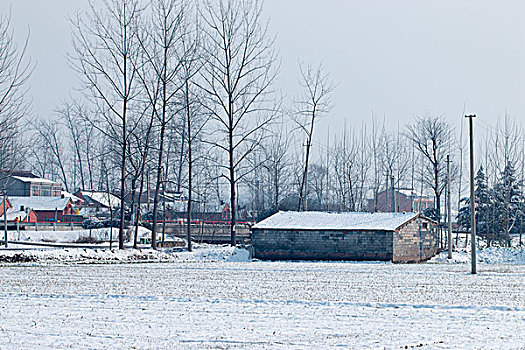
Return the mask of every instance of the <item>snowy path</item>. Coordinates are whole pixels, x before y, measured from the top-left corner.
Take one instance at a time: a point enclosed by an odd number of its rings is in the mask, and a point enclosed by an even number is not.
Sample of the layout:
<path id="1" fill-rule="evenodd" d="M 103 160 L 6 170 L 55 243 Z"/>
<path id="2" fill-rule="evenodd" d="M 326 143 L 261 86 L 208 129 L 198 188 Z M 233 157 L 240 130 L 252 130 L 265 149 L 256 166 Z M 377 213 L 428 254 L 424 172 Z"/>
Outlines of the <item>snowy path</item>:
<path id="1" fill-rule="evenodd" d="M 41 348 L 196 348 L 248 348 L 317 349 L 334 347 L 349 348 L 403 348 L 407 347 L 440 348 L 523 348 L 525 344 L 525 265 L 481 265 L 479 276 L 468 275 L 468 265 L 446 265 L 434 264 L 412 265 L 339 263 L 258 262 L 249 263 L 195 263 L 134 264 L 130 265 L 88 265 L 0 266 L 0 349 Z"/>

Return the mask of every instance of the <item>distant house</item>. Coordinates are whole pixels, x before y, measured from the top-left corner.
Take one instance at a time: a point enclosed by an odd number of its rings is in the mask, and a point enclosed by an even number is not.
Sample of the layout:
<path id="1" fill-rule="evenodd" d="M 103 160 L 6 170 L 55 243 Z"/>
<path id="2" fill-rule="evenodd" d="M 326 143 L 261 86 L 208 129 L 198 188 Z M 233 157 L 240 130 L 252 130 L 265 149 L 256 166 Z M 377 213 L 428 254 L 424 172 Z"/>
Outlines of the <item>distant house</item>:
<path id="1" fill-rule="evenodd" d="M 158 198 L 159 204 L 162 208 L 165 204 L 169 210 L 180 212 L 185 211 L 187 207 L 187 198 L 181 192 L 161 191 Z M 155 191 L 150 191 L 149 193 L 145 191 L 139 196 L 140 192 L 136 191 L 134 201 L 131 193 L 125 196 L 126 203 L 131 207 L 132 204 L 137 205 L 140 197 L 141 208 L 142 212 L 146 212 L 152 209 L 155 197 Z"/>
<path id="2" fill-rule="evenodd" d="M 70 198 L 66 197 L 51 197 L 43 196 L 19 197 L 11 196 L 9 200 L 13 208 L 20 211 L 32 210 L 36 214 L 38 221 L 52 221 L 56 220 L 62 222 L 70 222 L 73 214 L 74 216 L 73 208 L 73 204 Z"/>
<path id="3" fill-rule="evenodd" d="M 7 214 L 7 219 L 8 223 L 13 223 L 17 222 L 22 223 L 34 223 L 38 221 L 38 219 L 36 214 L 33 210 L 29 209 L 24 211 L 17 210 L 13 208 L 12 209 L 8 209 Z"/>
<path id="4" fill-rule="evenodd" d="M 82 199 L 78 197 L 73 194 L 66 191 L 61 191 L 61 196 L 64 197 L 70 198 L 73 204 L 76 205 L 81 205 L 82 203 Z"/>
<path id="5" fill-rule="evenodd" d="M 13 171 L 11 172 L 3 172 L 0 176 L 0 189 L 5 187 L 7 196 L 26 197 L 36 196 L 55 197 L 61 197 L 62 186 L 60 183 L 50 180 L 41 178 L 28 171 Z"/>
<path id="6" fill-rule="evenodd" d="M 197 220 L 211 222 L 228 222 L 231 218 L 231 211 L 229 205 L 225 203 L 218 205 L 206 205 L 198 203 L 193 207 L 194 212 L 192 212 L 192 219 Z M 187 211 L 186 207 L 181 207 L 179 211 L 176 210 L 172 211 L 172 219 L 186 219 Z M 243 219 L 238 217 L 239 220 Z"/>
<path id="7" fill-rule="evenodd" d="M 76 192 L 75 191 L 74 196 L 79 198 L 82 202 L 82 206 L 94 208 L 98 209 L 103 208 L 120 208 L 121 201 L 120 198 L 110 193 L 109 194 L 105 191 L 80 190 Z"/>
<path id="8" fill-rule="evenodd" d="M 423 196 L 410 189 L 396 189 L 394 192 L 394 206 L 392 203 L 392 190 L 385 190 L 378 193 L 376 197 L 368 200 L 368 212 L 392 212 L 393 210 L 397 212 L 422 212 L 428 208 L 432 208 L 435 206 L 435 202 L 433 198 L 428 196 Z"/>
<path id="9" fill-rule="evenodd" d="M 419 262 L 429 259 L 438 252 L 438 239 L 434 222 L 416 213 L 358 213 L 354 212 L 340 213 L 316 212 L 285 212 L 281 211 L 258 223 L 252 227 L 251 240 L 255 250 L 255 257 L 260 259 L 279 260 L 373 260 L 400 262 Z"/>
<path id="10" fill-rule="evenodd" d="M 7 210 L 6 215 L 6 219 L 8 223 L 18 222 L 23 223 L 32 223 L 37 222 L 37 218 L 36 213 L 32 210 L 27 208 L 23 208 L 22 209 L 13 207 L 11 202 L 7 196 L 5 201 Z M 4 217 L 4 203 L 3 199 L 0 203 L 0 219 L 3 223 Z"/>

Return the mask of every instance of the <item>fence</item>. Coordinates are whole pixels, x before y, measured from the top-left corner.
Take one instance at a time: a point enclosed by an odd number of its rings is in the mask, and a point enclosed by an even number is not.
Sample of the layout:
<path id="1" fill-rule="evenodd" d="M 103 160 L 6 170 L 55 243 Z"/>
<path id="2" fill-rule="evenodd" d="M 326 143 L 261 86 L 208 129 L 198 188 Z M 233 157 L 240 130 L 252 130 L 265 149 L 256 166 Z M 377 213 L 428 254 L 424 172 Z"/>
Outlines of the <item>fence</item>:
<path id="1" fill-rule="evenodd" d="M 51 222 L 47 221 L 45 222 L 36 222 L 32 223 L 20 222 L 12 223 L 14 222 L 8 222 L 7 229 L 11 231 L 29 230 L 40 231 L 71 231 L 75 230 L 82 229 L 82 222 Z M 0 229 L 4 231 L 4 223 L 0 221 Z"/>

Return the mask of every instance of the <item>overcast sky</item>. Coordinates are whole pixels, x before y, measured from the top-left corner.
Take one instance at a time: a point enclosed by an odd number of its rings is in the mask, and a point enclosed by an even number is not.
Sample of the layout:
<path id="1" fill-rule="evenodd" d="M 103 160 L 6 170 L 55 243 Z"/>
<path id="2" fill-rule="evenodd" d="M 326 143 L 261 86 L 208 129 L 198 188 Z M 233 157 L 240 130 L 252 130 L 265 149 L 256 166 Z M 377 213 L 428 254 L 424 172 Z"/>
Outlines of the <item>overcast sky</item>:
<path id="1" fill-rule="evenodd" d="M 525 21 L 525 1 L 519 0 L 397 0 L 343 0 L 265 0 L 266 14 L 270 16 L 270 28 L 277 36 L 277 43 L 282 59 L 282 69 L 279 86 L 289 96 L 297 95 L 297 61 L 317 63 L 322 60 L 338 86 L 333 99 L 335 107 L 331 115 L 322 121 L 321 128 L 337 129 L 345 122 L 349 125 L 370 119 L 373 112 L 393 126 L 406 124 L 417 114 L 440 114 L 458 126 L 465 103 L 467 113 L 475 113 L 488 122 L 507 112 L 519 119 L 525 115 Z M 31 83 L 34 113 L 41 116 L 49 116 L 56 105 L 67 98 L 76 81 L 75 73 L 68 67 L 66 55 L 71 49 L 71 39 L 68 16 L 86 6 L 87 0 L 0 0 L 0 9 L 4 14 L 11 8 L 13 26 L 20 41 L 31 30 L 29 54 L 37 64 Z"/>

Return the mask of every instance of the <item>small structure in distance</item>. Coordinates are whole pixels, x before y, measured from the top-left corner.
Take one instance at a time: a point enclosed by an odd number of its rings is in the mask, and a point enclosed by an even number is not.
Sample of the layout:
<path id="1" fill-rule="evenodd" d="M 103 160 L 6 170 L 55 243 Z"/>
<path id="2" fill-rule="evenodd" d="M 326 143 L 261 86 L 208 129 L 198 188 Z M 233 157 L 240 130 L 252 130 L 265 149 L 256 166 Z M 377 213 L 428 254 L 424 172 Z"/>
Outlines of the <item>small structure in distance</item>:
<path id="1" fill-rule="evenodd" d="M 30 197 L 34 196 L 57 197 L 61 197 L 62 185 L 57 182 L 39 177 L 28 171 L 12 171 L 10 172 L 2 171 L 2 176 L 0 176 L 0 189 L 5 188 L 7 197 Z"/>
<path id="2" fill-rule="evenodd" d="M 368 200 L 368 212 L 391 212 L 394 207 L 396 212 L 422 212 L 426 209 L 435 207 L 435 201 L 433 197 L 423 195 L 412 189 L 394 189 L 394 196 L 392 196 L 392 190 L 389 189 L 378 192 L 376 197 Z M 392 204 L 392 199 L 394 199 L 394 204 Z"/>
<path id="3" fill-rule="evenodd" d="M 258 223 L 252 227 L 252 243 L 254 247 L 256 258 L 272 260 L 372 260 L 402 262 L 419 262 L 427 260 L 434 256 L 438 251 L 438 235 L 435 222 L 417 213 L 373 213 L 351 212 L 340 213 L 318 212 L 285 212 L 281 211 Z"/>

